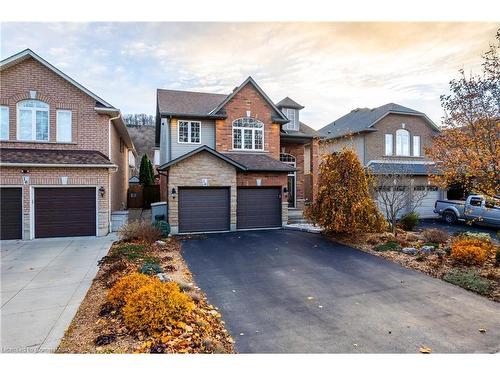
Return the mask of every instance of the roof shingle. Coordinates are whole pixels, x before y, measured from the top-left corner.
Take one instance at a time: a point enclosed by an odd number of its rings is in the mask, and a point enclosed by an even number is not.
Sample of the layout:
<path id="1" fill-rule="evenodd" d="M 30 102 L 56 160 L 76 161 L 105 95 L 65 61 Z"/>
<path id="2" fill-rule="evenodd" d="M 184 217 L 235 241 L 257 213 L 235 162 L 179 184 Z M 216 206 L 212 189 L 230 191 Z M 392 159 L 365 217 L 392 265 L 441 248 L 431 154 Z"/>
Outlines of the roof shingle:
<path id="1" fill-rule="evenodd" d="M 10 148 L 0 148 L 0 164 L 8 163 L 11 164 L 36 164 L 45 165 L 49 164 L 72 165 L 96 165 L 113 166 L 114 164 L 103 154 L 97 151 L 89 150 L 50 150 L 32 149 Z"/>
<path id="2" fill-rule="evenodd" d="M 336 138 L 365 131 L 369 131 L 372 125 L 388 113 L 396 113 L 422 116 L 428 120 L 431 124 L 431 125 L 437 129 L 437 127 L 424 113 L 393 103 L 389 103 L 372 109 L 368 108 L 358 108 L 343 116 L 333 122 L 318 130 L 318 133 L 325 138 Z"/>
<path id="3" fill-rule="evenodd" d="M 180 115 L 206 116 L 229 96 L 225 94 L 220 94 L 196 92 L 175 90 L 157 89 L 158 106 L 161 114 Z"/>
<path id="4" fill-rule="evenodd" d="M 295 171 L 295 168 L 278 160 L 273 158 L 266 154 L 260 153 L 250 153 L 226 152 L 222 154 L 238 163 L 242 165 L 246 168 L 245 171 L 263 171 L 272 172 L 270 171 L 279 172 L 290 172 Z"/>

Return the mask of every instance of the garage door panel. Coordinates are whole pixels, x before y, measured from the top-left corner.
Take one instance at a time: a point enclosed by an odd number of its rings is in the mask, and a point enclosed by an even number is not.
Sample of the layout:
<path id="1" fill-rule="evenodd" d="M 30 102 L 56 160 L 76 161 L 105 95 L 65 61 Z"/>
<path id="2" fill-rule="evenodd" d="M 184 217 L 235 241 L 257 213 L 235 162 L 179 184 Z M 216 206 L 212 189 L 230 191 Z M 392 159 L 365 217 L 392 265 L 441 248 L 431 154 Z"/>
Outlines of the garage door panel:
<path id="1" fill-rule="evenodd" d="M 238 188 L 237 197 L 237 229 L 266 228 L 281 227 L 281 188 L 266 188 Z"/>
<path id="2" fill-rule="evenodd" d="M 229 188 L 179 188 L 179 232 L 183 233 L 192 232 L 226 231 L 230 229 L 230 192 Z"/>
<path id="3" fill-rule="evenodd" d="M 0 239 L 4 240 L 11 239 L 22 239 L 22 188 L 0 188 Z"/>
<path id="4" fill-rule="evenodd" d="M 78 236 L 92 236 L 96 235 L 96 189 L 92 187 L 90 188 L 35 188 L 34 210 L 35 228 L 35 238 Z"/>

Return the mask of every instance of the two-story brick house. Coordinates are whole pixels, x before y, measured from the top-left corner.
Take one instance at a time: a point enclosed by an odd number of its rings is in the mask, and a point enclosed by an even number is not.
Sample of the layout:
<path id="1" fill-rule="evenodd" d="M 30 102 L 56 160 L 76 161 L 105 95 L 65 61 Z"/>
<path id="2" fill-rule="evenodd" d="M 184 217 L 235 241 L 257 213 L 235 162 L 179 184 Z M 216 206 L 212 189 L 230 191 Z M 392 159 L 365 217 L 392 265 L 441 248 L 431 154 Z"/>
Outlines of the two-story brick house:
<path id="1" fill-rule="evenodd" d="M 308 178 L 312 198 L 312 178 L 304 177 L 306 163 L 308 174 L 315 175 L 318 144 L 313 130 L 299 122 L 298 112 L 300 105 L 288 99 L 275 105 L 250 76 L 229 95 L 157 89 L 157 118 L 156 143 L 160 150 L 160 183 L 162 199 L 167 201 L 169 222 L 173 233 L 203 232 L 261 228 L 275 228 L 287 223 L 289 207 L 301 206 L 306 201 L 304 182 Z M 284 114 L 295 115 L 293 122 Z M 291 123 L 287 131 L 285 125 Z"/>
<path id="2" fill-rule="evenodd" d="M 416 209 L 421 218 L 434 217 L 434 202 L 443 197 L 445 192 L 429 184 L 428 174 L 433 170 L 433 162 L 424 154 L 424 147 L 431 145 L 433 139 L 440 130 L 436 124 L 423 113 L 394 103 L 390 103 L 376 108 L 358 108 L 343 116 L 317 131 L 321 135 L 320 148 L 320 155 L 337 151 L 345 147 L 353 149 L 357 154 L 362 164 L 371 170 L 375 174 L 392 174 L 403 173 L 411 178 L 412 186 L 404 187 L 397 187 L 413 190 L 426 190 L 426 194 Z M 410 190 L 409 199 L 412 195 Z"/>
<path id="3" fill-rule="evenodd" d="M 112 211 L 125 208 L 128 181 L 129 153 L 133 146 L 118 109 L 108 103 L 72 79 L 32 51 L 28 49 L 0 61 L 0 79 L 1 83 L 0 100 L 1 119 L 0 138 L 0 159 L 1 239 L 29 239 L 45 237 L 74 236 L 101 236 L 110 232 L 110 216 Z"/>

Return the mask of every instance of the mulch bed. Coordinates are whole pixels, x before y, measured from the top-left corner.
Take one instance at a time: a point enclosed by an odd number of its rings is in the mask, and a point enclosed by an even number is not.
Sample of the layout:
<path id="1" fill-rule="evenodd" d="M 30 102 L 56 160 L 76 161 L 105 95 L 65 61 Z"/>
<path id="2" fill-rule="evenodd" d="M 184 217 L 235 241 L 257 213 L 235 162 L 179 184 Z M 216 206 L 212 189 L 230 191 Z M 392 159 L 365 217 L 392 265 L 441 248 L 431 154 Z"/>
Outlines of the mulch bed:
<path id="1" fill-rule="evenodd" d="M 57 353 L 234 353 L 234 342 L 225 327 L 217 308 L 208 303 L 205 295 L 194 283 L 190 272 L 181 255 L 179 241 L 173 238 L 169 238 L 161 242 L 145 246 L 145 251 L 139 252 L 131 251 L 125 255 L 117 256 L 117 250 L 128 245 L 143 245 L 143 243 L 126 243 L 119 241 L 114 243 L 107 256 L 101 262 L 100 268 L 86 296 L 60 344 Z M 161 265 L 168 277 L 182 285 L 186 293 L 192 297 L 196 307 L 183 322 L 179 322 L 153 337 L 147 337 L 141 334 L 133 334 L 128 331 L 119 312 L 106 302 L 107 293 L 114 283 L 123 276 L 137 271 L 144 259 L 154 259 Z"/>
<path id="2" fill-rule="evenodd" d="M 500 268 L 496 263 L 494 253 L 482 265 L 472 266 L 466 266 L 458 263 L 448 255 L 439 256 L 435 254 L 431 254 L 423 256 L 408 255 L 399 251 L 387 250 L 389 251 L 375 251 L 373 247 L 392 241 L 396 241 L 403 247 L 417 247 L 422 245 L 426 242 L 423 238 L 420 232 L 406 232 L 398 229 L 396 238 L 389 232 L 377 234 L 367 233 L 356 234 L 356 236 L 339 236 L 329 235 L 327 237 L 334 241 L 356 248 L 373 255 L 379 256 L 408 268 L 420 271 L 436 278 L 442 279 L 445 274 L 455 269 L 467 269 L 477 271 L 481 276 L 486 278 L 491 282 L 492 288 L 490 293 L 484 296 L 497 302 L 500 302 Z M 441 250 L 450 243 L 440 245 Z"/>

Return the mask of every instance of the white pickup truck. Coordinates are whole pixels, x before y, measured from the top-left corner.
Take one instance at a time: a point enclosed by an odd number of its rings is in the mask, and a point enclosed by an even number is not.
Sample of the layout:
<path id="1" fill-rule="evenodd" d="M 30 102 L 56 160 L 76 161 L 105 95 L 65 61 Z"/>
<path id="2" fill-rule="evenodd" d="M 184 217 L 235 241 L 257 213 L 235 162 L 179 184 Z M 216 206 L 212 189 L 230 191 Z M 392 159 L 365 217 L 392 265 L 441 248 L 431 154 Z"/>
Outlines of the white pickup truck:
<path id="1" fill-rule="evenodd" d="M 500 204 L 498 199 L 486 199 L 480 195 L 469 195 L 465 201 L 445 200 L 436 200 L 434 212 L 442 216 L 447 223 L 452 224 L 460 220 L 470 221 L 475 223 L 487 225 L 495 227 L 500 227 Z"/>

